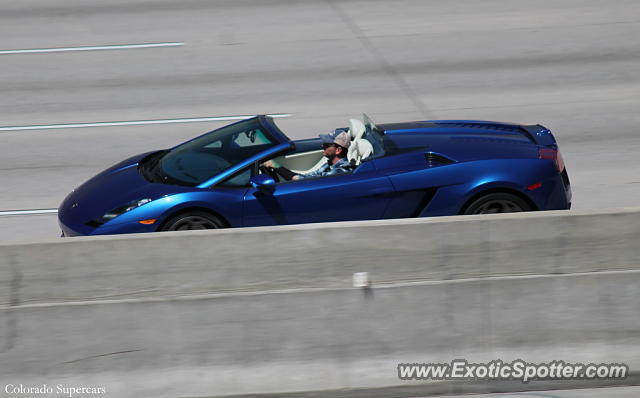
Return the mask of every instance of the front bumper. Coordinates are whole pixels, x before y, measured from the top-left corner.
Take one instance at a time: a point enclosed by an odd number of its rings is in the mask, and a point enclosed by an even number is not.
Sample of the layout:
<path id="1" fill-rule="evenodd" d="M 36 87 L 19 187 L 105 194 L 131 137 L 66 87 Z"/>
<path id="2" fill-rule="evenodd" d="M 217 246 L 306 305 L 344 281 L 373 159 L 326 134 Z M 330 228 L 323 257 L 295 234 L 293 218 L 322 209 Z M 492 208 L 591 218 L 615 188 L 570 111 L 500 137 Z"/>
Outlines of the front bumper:
<path id="1" fill-rule="evenodd" d="M 149 224 L 141 224 L 137 222 L 106 223 L 98 227 L 91 227 L 87 225 L 72 226 L 63 222 L 63 220 L 59 218 L 59 225 L 62 233 L 62 237 L 85 236 L 106 235 L 130 233 L 139 233 L 156 232 L 159 223 Z"/>

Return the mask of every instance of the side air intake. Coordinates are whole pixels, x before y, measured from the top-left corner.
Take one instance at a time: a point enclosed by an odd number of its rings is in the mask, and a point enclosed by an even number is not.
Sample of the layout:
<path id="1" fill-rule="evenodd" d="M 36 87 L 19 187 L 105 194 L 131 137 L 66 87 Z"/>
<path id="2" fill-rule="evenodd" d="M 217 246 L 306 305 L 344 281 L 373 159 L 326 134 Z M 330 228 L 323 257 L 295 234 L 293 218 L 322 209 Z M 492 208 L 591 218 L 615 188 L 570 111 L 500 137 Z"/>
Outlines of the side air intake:
<path id="1" fill-rule="evenodd" d="M 450 163 L 455 163 L 455 161 L 444 156 L 433 152 L 428 152 L 426 153 L 425 154 L 425 158 L 429 167 L 434 166 L 452 164 Z"/>

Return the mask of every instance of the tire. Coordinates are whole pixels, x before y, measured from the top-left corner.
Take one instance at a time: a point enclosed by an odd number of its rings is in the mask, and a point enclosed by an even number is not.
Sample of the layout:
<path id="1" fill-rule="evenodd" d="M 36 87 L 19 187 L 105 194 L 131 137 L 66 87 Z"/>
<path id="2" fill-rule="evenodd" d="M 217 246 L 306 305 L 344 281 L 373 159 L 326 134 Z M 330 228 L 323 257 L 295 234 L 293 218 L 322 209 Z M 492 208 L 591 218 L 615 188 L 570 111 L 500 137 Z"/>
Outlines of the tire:
<path id="1" fill-rule="evenodd" d="M 507 193 L 493 193 L 481 197 L 475 200 L 469 205 L 466 208 L 462 214 L 468 215 L 475 214 L 486 214 L 507 213 L 531 211 L 534 209 L 523 199 L 515 195 Z"/>
<path id="2" fill-rule="evenodd" d="M 182 213 L 172 217 L 166 222 L 163 225 L 160 229 L 160 231 L 173 231 L 196 230 L 216 229 L 228 227 L 219 217 L 204 211 L 190 211 L 188 212 Z"/>

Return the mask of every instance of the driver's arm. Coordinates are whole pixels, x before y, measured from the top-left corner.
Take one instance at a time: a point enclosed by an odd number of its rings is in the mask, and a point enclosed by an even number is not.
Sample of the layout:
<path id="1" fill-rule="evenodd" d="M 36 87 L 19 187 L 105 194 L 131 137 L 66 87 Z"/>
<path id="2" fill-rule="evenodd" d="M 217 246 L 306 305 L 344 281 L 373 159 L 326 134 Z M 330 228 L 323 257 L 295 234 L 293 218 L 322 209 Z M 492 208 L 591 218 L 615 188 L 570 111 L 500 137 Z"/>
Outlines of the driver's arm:
<path id="1" fill-rule="evenodd" d="M 293 180 L 299 175 L 290 170 L 284 167 L 281 166 L 273 169 L 281 176 L 287 180 Z"/>
<path id="2" fill-rule="evenodd" d="M 284 167 L 278 165 L 273 162 L 273 161 L 270 160 L 264 163 L 263 162 L 263 166 L 274 169 L 278 174 L 287 180 L 295 180 L 298 175 L 292 171 Z"/>

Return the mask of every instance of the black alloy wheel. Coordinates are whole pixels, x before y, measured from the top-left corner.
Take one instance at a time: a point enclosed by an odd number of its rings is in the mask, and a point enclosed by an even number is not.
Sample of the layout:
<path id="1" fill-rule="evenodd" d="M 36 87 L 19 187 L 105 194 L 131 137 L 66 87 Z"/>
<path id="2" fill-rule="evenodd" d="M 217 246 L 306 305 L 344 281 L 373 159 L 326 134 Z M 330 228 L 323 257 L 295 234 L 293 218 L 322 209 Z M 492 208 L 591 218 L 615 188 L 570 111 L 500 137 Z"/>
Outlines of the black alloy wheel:
<path id="1" fill-rule="evenodd" d="M 189 211 L 191 212 L 186 212 L 173 217 L 166 222 L 161 229 L 161 231 L 174 231 L 197 230 L 201 230 L 225 228 L 226 226 L 224 222 L 214 215 L 203 211 Z"/>
<path id="2" fill-rule="evenodd" d="M 530 205 L 524 200 L 516 195 L 505 193 L 493 193 L 479 198 L 470 204 L 463 213 L 464 215 L 479 214 L 486 214 L 509 213 L 531 211 L 532 209 Z"/>

